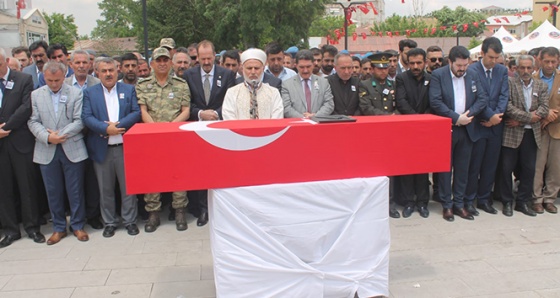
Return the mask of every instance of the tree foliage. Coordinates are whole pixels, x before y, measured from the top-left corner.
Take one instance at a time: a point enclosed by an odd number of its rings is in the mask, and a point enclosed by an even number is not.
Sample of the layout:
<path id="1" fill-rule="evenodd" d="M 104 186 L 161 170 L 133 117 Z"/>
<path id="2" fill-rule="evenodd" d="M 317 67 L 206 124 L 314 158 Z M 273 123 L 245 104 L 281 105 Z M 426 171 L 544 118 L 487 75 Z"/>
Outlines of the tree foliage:
<path id="1" fill-rule="evenodd" d="M 183 46 L 206 39 L 213 41 L 217 49 L 225 49 L 255 47 L 262 47 L 270 41 L 276 41 L 285 47 L 306 43 L 310 27 L 313 19 L 324 12 L 324 3 L 331 0 L 293 0 L 289 1 L 281 0 L 264 0 L 260 1 L 244 0 L 147 0 L 149 47 L 153 48 L 159 46 L 159 40 L 164 37 L 172 37 L 178 45 Z M 130 36 L 137 36 L 139 41 L 143 40 L 143 28 L 142 7 L 139 1 L 131 0 L 104 0 L 98 5 L 102 12 L 102 19 L 97 21 L 98 25 L 92 32 L 92 36 L 106 38 Z"/>
<path id="2" fill-rule="evenodd" d="M 340 29 L 344 27 L 344 16 L 328 16 L 324 17 L 319 15 L 313 22 L 309 30 L 309 36 L 322 37 L 326 36 L 331 33 L 336 29 Z M 348 26 L 348 31 L 350 36 L 355 30 L 356 26 L 357 25 L 353 24 Z"/>
<path id="3" fill-rule="evenodd" d="M 476 36 L 480 34 L 484 31 L 485 26 L 481 21 L 487 18 L 482 13 L 470 11 L 460 6 L 453 10 L 446 6 L 441 9 L 431 12 L 426 18 L 422 18 L 409 16 L 401 16 L 394 14 L 381 23 L 375 24 L 371 30 L 375 32 L 392 32 L 399 31 L 401 35 L 406 34 L 406 30 L 410 30 L 410 37 L 447 37 L 456 36 L 456 32 L 453 31 L 453 25 L 457 25 L 457 30 L 461 36 Z M 463 24 L 468 24 L 467 32 L 463 32 Z M 435 34 L 431 34 L 434 27 L 436 30 Z M 431 18 L 436 22 L 427 22 Z M 478 28 L 472 24 L 478 23 Z M 442 26 L 446 29 L 441 30 Z"/>
<path id="4" fill-rule="evenodd" d="M 50 15 L 45 12 L 42 12 L 47 22 L 48 26 L 49 42 L 50 44 L 59 43 L 67 47 L 68 50 L 73 49 L 74 43 L 78 35 L 77 32 L 77 27 L 75 24 L 75 20 L 73 15 L 66 16 L 60 13 L 54 13 Z"/>
<path id="5" fill-rule="evenodd" d="M 103 0 L 97 4 L 99 8 L 102 12 L 101 15 L 103 19 L 97 20 L 97 24 L 91 33 L 92 37 L 97 39 L 104 38 L 130 37 L 134 36 L 132 25 L 133 11 L 138 10 L 137 7 L 140 6 L 140 14 L 141 12 L 141 6 L 138 2 L 131 0 Z"/>

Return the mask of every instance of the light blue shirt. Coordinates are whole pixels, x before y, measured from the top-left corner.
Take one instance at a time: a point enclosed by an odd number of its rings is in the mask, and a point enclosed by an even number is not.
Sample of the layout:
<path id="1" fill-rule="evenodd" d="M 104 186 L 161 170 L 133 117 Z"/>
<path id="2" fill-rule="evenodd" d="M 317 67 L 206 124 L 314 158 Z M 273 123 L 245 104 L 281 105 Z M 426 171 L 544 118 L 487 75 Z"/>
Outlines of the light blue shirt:
<path id="1" fill-rule="evenodd" d="M 56 93 L 54 93 L 49 87 L 49 92 L 50 92 L 53 105 L 55 113 L 55 115 L 58 114 L 59 102 L 61 102 L 61 92 L 62 88 Z"/>
<path id="2" fill-rule="evenodd" d="M 277 78 L 282 79 L 280 80 L 284 81 L 298 74 L 294 71 L 285 67 L 283 67 L 283 69 L 280 73 Z M 276 77 L 269 69 L 267 65 L 265 68 L 265 72 L 272 75 Z"/>
<path id="3" fill-rule="evenodd" d="M 540 79 L 548 85 L 548 91 L 550 94 L 552 87 L 555 76 L 555 72 L 553 72 L 552 76 L 549 78 L 545 76 L 544 75 L 542 69 L 539 71 L 539 75 Z"/>
<path id="4" fill-rule="evenodd" d="M 73 76 L 72 77 L 72 86 L 74 86 L 82 90 L 82 91 L 86 89 L 88 87 L 87 82 L 87 77 L 86 79 L 83 85 L 84 86 L 80 86 L 77 80 L 76 79 L 75 75 Z"/>

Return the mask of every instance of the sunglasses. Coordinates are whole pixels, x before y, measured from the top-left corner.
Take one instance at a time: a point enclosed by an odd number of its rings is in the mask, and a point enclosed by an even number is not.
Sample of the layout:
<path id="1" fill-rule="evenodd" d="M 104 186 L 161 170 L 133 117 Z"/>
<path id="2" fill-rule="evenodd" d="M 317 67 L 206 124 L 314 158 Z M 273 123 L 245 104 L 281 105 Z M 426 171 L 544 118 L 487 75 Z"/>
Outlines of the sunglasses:
<path id="1" fill-rule="evenodd" d="M 430 58 L 430 61 L 433 63 L 437 62 L 435 61 L 442 62 L 443 62 L 443 58 Z"/>

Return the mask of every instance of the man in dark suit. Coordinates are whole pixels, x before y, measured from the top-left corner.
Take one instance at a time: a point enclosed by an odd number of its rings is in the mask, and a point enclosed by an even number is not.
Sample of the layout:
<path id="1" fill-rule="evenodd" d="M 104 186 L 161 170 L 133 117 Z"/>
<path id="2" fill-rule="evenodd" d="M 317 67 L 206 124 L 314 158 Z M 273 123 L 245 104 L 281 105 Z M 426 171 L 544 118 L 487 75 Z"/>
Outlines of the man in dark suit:
<path id="1" fill-rule="evenodd" d="M 266 73 L 263 73 L 263 81 L 261 82 L 268 84 L 273 87 L 277 88 L 281 94 L 282 86 L 282 80 L 279 79 L 270 74 Z M 236 79 L 236 85 L 244 82 L 244 78 L 241 76 Z"/>
<path id="2" fill-rule="evenodd" d="M 32 76 L 33 84 L 33 88 L 36 89 L 39 87 L 39 75 L 42 71 L 43 65 L 49 60 L 47 55 L 47 51 L 48 45 L 45 41 L 41 40 L 42 41 L 37 41 L 33 43 L 29 46 L 29 50 L 33 59 L 34 63 L 24 68 L 23 72 Z"/>
<path id="3" fill-rule="evenodd" d="M 425 70 L 426 52 L 422 49 L 416 48 L 408 51 L 409 70 L 396 76 L 396 96 L 397 108 L 401 114 L 422 114 L 429 113 L 429 103 L 428 90 L 431 77 Z M 416 208 L 421 216 L 425 218 L 429 216 L 429 211 L 427 207 L 429 199 L 429 188 L 428 173 L 422 174 L 396 176 L 394 179 L 395 189 L 399 194 L 399 198 L 405 207 L 402 213 L 404 218 L 410 217 Z"/>
<path id="4" fill-rule="evenodd" d="M 513 216 L 512 205 L 514 200 L 516 201 L 515 210 L 530 216 L 537 216 L 529 204 L 532 200 L 533 188 L 537 150 L 541 147 L 541 120 L 547 118 L 549 113 L 549 96 L 547 84 L 539 79 L 533 79 L 532 74 L 534 70 L 535 60 L 531 55 L 520 55 L 517 59 L 517 76 L 509 79 L 510 94 L 505 116 L 505 123 L 500 160 L 501 169 L 500 188 L 503 205 L 503 214 L 507 216 Z M 516 175 L 520 182 L 517 195 L 515 198 L 512 189 L 512 174 L 516 167 L 520 167 Z"/>
<path id="5" fill-rule="evenodd" d="M 496 171 L 498 164 L 503 132 L 502 116 L 506 109 L 509 95 L 508 72 L 506 67 L 495 62 L 502 54 L 502 45 L 499 39 L 492 37 L 484 39 L 482 46 L 482 59 L 468 67 L 469 73 L 478 77 L 482 87 L 488 95 L 488 106 L 474 119 L 472 124 L 478 132 L 480 138 L 474 142 L 469 169 L 469 174 L 465 198 L 465 207 L 468 212 L 474 215 L 479 215 L 474 205 L 476 198 L 478 208 L 490 214 L 497 214 L 496 208 L 492 207 L 490 198 L 495 179 Z"/>
<path id="6" fill-rule="evenodd" d="M 5 51 L 0 48 L 0 220 L 5 237 L 0 242 L 0 248 L 11 245 L 14 241 L 20 239 L 21 235 L 17 217 L 17 209 L 18 199 L 15 194 L 16 184 L 19 190 L 21 209 L 21 217 L 25 231 L 37 243 L 45 243 L 45 237 L 40 232 L 38 203 L 37 198 L 37 171 L 33 162 L 34 138 L 26 124 L 32 114 L 31 101 L 31 93 L 33 89 L 33 82 L 31 76 L 15 71 L 8 70 Z"/>
<path id="7" fill-rule="evenodd" d="M 474 218 L 464 207 L 464 199 L 468 176 L 468 170 L 473 144 L 479 138 L 472 123 L 474 117 L 484 111 L 487 105 L 488 97 L 477 77 L 466 71 L 470 53 L 465 47 L 455 46 L 449 52 L 449 65 L 435 70 L 432 74 L 429 92 L 430 106 L 433 112 L 438 115 L 451 118 L 452 124 L 451 160 L 450 171 L 438 175 L 440 196 L 443 208 L 443 218 L 448 221 L 454 221 L 454 213 L 464 219 L 473 220 Z M 450 182 L 453 175 L 453 184 Z"/>
<path id="8" fill-rule="evenodd" d="M 227 89 L 235 84 L 236 74 L 229 70 L 214 64 L 215 58 L 215 51 L 213 43 L 206 40 L 199 43 L 197 47 L 199 65 L 189 69 L 184 73 L 183 78 L 187 81 L 191 94 L 190 121 L 209 121 L 222 119 L 221 112 L 221 108 Z M 200 213 L 197 223 L 198 226 L 204 226 L 208 221 L 207 190 L 188 191 L 189 201 L 198 202 L 199 208 L 195 208 L 194 213 Z"/>
<path id="9" fill-rule="evenodd" d="M 94 168 L 99 186 L 101 214 L 106 225 L 103 233 L 103 237 L 112 237 L 117 229 L 119 219 L 116 213 L 115 200 L 115 179 L 119 182 L 121 198 L 121 216 L 126 229 L 129 235 L 137 235 L 139 231 L 136 225 L 136 219 L 138 211 L 136 195 L 127 195 L 125 178 L 123 154 L 123 134 L 140 120 L 140 109 L 137 102 L 136 92 L 134 86 L 117 81 L 117 69 L 115 61 L 109 58 L 100 58 L 98 66 L 98 72 L 102 83 L 88 88 L 84 92 L 84 102 L 82 116 L 84 124 L 88 129 L 87 140 L 87 150 L 94 163 Z"/>
<path id="10" fill-rule="evenodd" d="M 399 41 L 399 58 L 397 68 L 397 74 L 399 74 L 404 72 L 409 69 L 408 68 L 408 62 L 407 53 L 412 49 L 418 47 L 417 42 L 411 39 L 404 39 Z"/>
<path id="11" fill-rule="evenodd" d="M 333 96 L 334 108 L 333 114 L 340 115 L 361 115 L 359 107 L 359 91 L 360 79 L 353 76 L 353 59 L 348 53 L 340 53 L 335 56 L 334 64 L 336 72 L 328 77 L 327 78 L 330 85 Z"/>

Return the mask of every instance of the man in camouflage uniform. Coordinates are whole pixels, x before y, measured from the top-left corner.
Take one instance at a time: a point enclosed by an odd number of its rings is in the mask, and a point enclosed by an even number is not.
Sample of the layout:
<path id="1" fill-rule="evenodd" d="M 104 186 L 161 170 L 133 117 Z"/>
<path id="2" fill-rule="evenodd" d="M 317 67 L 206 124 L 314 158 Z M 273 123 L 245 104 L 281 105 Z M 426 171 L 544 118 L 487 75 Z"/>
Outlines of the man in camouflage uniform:
<path id="1" fill-rule="evenodd" d="M 381 52 L 369 56 L 373 70 L 372 72 L 373 76 L 369 79 L 361 82 L 359 90 L 359 103 L 360 109 L 363 115 L 388 115 L 399 114 L 396 105 L 394 83 L 387 79 L 388 75 L 389 59 L 392 54 Z M 390 198 L 389 215 L 393 218 L 399 218 L 401 214 L 397 211 L 393 197 L 395 196 L 393 186 L 393 177 L 390 177 Z"/>
<path id="2" fill-rule="evenodd" d="M 181 78 L 170 75 L 170 70 L 172 66 L 171 55 L 167 49 L 160 47 L 153 51 L 151 66 L 154 71 L 150 77 L 140 80 L 136 87 L 138 102 L 140 106 L 142 115 L 142 120 L 145 123 L 162 122 L 182 122 L 188 119 L 190 111 L 190 91 L 186 82 Z M 159 213 L 161 209 L 160 193 L 145 194 L 146 210 L 149 214 L 148 221 L 145 226 L 145 232 L 154 232 L 160 224 Z M 186 192 L 173 192 L 172 197 L 172 206 L 175 210 L 175 217 L 177 230 L 182 231 L 187 229 L 186 214 L 186 206 L 188 201 L 186 196 Z"/>

